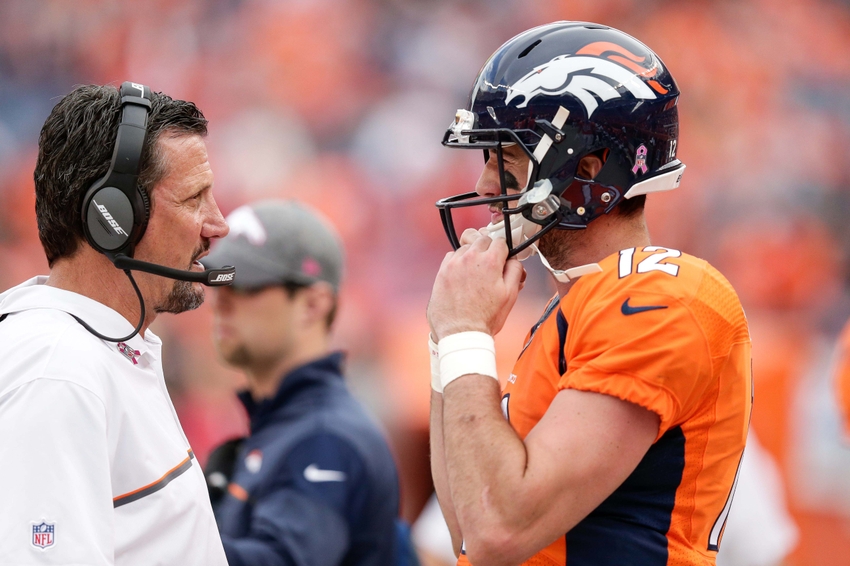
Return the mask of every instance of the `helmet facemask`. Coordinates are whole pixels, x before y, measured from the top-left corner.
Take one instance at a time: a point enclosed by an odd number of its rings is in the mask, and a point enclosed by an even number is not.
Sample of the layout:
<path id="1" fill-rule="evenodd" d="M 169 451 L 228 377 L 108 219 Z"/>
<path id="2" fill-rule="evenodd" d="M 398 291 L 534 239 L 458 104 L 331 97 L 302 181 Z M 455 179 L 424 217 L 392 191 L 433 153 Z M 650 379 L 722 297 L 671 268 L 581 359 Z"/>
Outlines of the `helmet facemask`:
<path id="1" fill-rule="evenodd" d="M 493 237 L 502 237 L 495 231 L 500 229 L 499 224 L 503 224 L 503 235 L 509 248 L 511 256 L 518 255 L 527 256 L 526 252 L 541 235 L 555 226 L 557 222 L 553 220 L 545 223 L 529 222 L 524 213 L 533 205 L 525 198 L 527 186 L 517 188 L 518 192 L 511 194 L 505 168 L 503 149 L 509 146 L 518 146 L 529 159 L 528 179 L 534 178 L 539 167 L 533 153 L 521 136 L 534 140 L 537 134 L 530 130 L 520 132 L 508 129 L 476 129 L 470 126 L 472 113 L 465 110 L 459 110 L 455 124 L 447 130 L 442 144 L 451 147 L 483 150 L 485 162 L 494 156 L 497 162 L 500 190 L 500 195 L 482 197 L 476 192 L 465 193 L 439 200 L 436 205 L 440 211 L 442 222 L 448 238 L 454 249 L 458 249 L 461 245 L 452 214 L 452 209 L 467 207 L 501 205 L 502 223 L 485 226 Z M 523 181 L 517 179 L 518 184 Z"/>
<path id="2" fill-rule="evenodd" d="M 509 257 L 517 256 L 523 260 L 537 251 L 535 243 L 546 233 L 555 228 L 582 229 L 593 219 L 608 212 L 619 202 L 621 194 L 615 187 L 601 185 L 593 180 L 580 177 L 574 172 L 584 155 L 571 157 L 575 152 L 566 142 L 577 135 L 561 129 L 570 113 L 561 107 L 552 121 L 537 120 L 535 126 L 541 133 L 531 129 L 518 130 L 506 129 L 474 129 L 474 113 L 466 110 L 458 110 L 456 120 L 444 135 L 443 144 L 448 147 L 484 150 L 486 163 L 491 155 L 496 155 L 499 176 L 500 195 L 483 197 L 474 191 L 442 199 L 436 203 L 448 238 L 455 250 L 461 245 L 452 215 L 452 209 L 474 206 L 500 204 L 504 226 L 492 225 L 486 227 L 490 232 L 500 229 L 509 249 Z M 519 191 L 509 195 L 511 187 L 507 179 L 504 163 L 503 147 L 518 146 L 528 158 L 528 173 L 524 186 L 515 188 Z M 562 180 L 564 169 L 572 169 L 573 173 Z M 491 237 L 503 237 L 492 233 Z"/>

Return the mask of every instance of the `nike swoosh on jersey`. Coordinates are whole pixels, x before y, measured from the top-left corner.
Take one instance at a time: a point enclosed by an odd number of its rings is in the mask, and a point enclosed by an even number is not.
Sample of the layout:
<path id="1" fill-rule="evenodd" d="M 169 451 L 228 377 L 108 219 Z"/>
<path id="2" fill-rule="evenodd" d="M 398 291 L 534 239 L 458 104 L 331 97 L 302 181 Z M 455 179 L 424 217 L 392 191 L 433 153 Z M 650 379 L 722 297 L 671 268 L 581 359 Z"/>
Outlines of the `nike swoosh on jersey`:
<path id="1" fill-rule="evenodd" d="M 653 310 L 664 309 L 668 308 L 667 305 L 638 306 L 633 306 L 629 305 L 630 298 L 627 298 L 623 303 L 621 307 L 621 311 L 623 315 L 631 315 L 639 313 Z"/>
<path id="2" fill-rule="evenodd" d="M 346 480 L 347 476 L 344 472 L 333 470 L 320 469 L 316 464 L 310 464 L 303 472 L 305 479 L 311 482 L 341 482 Z"/>

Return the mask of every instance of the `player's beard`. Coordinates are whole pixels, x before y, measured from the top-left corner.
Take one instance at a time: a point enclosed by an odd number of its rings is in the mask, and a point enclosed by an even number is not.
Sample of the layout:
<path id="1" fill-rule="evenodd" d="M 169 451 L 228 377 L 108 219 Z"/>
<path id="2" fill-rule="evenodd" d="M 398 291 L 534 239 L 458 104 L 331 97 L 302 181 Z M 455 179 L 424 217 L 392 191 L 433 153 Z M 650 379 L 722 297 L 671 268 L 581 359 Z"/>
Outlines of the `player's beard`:
<path id="1" fill-rule="evenodd" d="M 574 251 L 579 245 L 579 238 L 581 238 L 583 231 L 579 230 L 564 230 L 555 228 L 542 236 L 537 243 L 539 252 L 549 263 L 553 269 L 562 270 L 568 269 L 572 267 L 576 267 L 572 258 Z"/>

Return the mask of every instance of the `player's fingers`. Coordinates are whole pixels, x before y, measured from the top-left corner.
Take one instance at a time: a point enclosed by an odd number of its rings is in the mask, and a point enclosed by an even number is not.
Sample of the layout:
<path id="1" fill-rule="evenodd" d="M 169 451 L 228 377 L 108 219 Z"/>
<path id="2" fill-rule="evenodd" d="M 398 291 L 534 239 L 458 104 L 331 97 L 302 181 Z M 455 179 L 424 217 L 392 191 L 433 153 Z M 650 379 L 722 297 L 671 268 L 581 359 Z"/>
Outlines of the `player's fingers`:
<path id="1" fill-rule="evenodd" d="M 490 241 L 492 242 L 488 249 L 488 252 L 494 254 L 494 260 L 502 264 L 506 261 L 509 253 L 509 249 L 507 245 L 506 239 L 501 238 L 497 238 Z"/>
<path id="2" fill-rule="evenodd" d="M 452 258 L 459 258 L 466 254 L 469 250 L 472 244 L 473 243 L 462 244 L 459 248 L 452 253 Z"/>
<path id="3" fill-rule="evenodd" d="M 467 228 L 461 236 L 460 241 L 461 245 L 467 245 L 472 243 L 479 238 L 484 237 L 479 231 L 473 228 Z"/>
<path id="4" fill-rule="evenodd" d="M 506 239 L 506 233 L 503 226 L 492 230 L 487 230 L 486 236 L 487 235 L 493 239 Z M 481 230 L 486 230 L 485 228 Z"/>
<path id="5" fill-rule="evenodd" d="M 515 258 L 507 259 L 503 273 L 503 278 L 508 289 L 517 293 L 525 279 L 525 271 L 521 263 Z"/>
<path id="6" fill-rule="evenodd" d="M 479 253 L 486 251 L 490 247 L 493 242 L 492 238 L 480 236 L 474 240 L 469 246 L 470 249 L 475 251 Z"/>

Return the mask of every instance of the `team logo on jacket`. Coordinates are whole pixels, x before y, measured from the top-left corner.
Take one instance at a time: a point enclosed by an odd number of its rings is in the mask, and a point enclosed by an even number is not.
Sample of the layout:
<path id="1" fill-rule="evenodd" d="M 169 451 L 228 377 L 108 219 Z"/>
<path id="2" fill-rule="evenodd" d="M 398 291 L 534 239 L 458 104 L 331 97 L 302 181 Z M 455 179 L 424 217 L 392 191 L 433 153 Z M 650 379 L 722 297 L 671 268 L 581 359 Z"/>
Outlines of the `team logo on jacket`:
<path id="1" fill-rule="evenodd" d="M 598 100 L 606 101 L 623 96 L 624 89 L 640 100 L 656 99 L 655 90 L 664 95 L 668 90 L 654 80 L 644 81 L 643 77 L 654 77 L 659 70 L 654 61 L 630 52 L 621 46 L 606 42 L 598 42 L 586 46 L 574 54 L 558 55 L 548 62 L 536 67 L 509 87 L 505 105 L 515 98 L 522 96 L 524 100 L 516 107 L 525 108 L 531 100 L 539 95 L 554 96 L 569 93 L 579 100 L 585 108 L 589 119 L 599 105 Z"/>
<path id="2" fill-rule="evenodd" d="M 39 524 L 32 524 L 32 546 L 44 549 L 54 544 L 55 523 L 47 523 L 43 521 Z"/>
<path id="3" fill-rule="evenodd" d="M 263 459 L 263 455 L 262 451 L 258 449 L 254 449 L 249 452 L 246 456 L 244 460 L 246 469 L 251 473 L 255 473 L 259 472 L 262 466 Z"/>
<path id="4" fill-rule="evenodd" d="M 303 474 L 305 479 L 313 483 L 326 482 L 342 482 L 346 480 L 347 476 L 345 472 L 320 468 L 314 463 L 305 468 Z"/>

